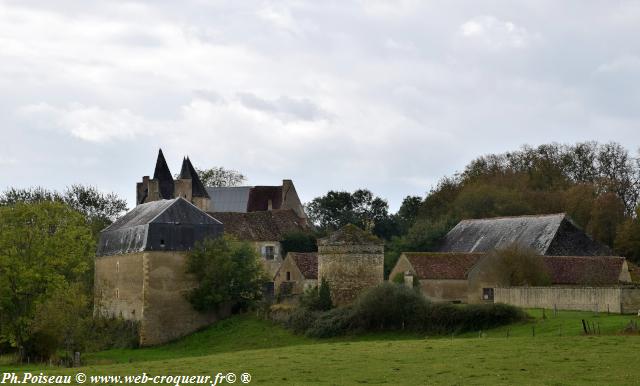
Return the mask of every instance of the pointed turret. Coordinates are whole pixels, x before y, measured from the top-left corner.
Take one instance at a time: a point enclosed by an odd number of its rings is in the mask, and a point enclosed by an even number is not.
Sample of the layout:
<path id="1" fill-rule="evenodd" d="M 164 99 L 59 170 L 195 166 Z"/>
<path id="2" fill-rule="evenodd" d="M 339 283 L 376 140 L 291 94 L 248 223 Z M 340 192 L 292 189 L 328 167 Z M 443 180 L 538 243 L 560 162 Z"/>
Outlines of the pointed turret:
<path id="1" fill-rule="evenodd" d="M 192 197 L 197 197 L 210 198 L 204 186 L 199 177 L 197 172 L 191 163 L 187 156 L 183 161 L 180 174 L 179 179 L 192 179 Z"/>
<path id="2" fill-rule="evenodd" d="M 158 181 L 159 185 L 159 192 L 162 199 L 169 199 L 173 198 L 174 190 L 174 181 L 166 161 L 163 154 L 162 150 L 160 148 L 158 155 L 154 173 L 153 179 Z"/>

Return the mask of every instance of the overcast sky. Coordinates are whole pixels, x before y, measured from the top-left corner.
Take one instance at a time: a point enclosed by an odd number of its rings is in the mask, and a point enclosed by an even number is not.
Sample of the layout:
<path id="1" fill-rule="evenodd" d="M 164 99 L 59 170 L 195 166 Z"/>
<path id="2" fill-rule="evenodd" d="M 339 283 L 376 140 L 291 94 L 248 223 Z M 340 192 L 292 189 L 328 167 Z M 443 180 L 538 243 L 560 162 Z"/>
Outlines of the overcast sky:
<path id="1" fill-rule="evenodd" d="M 135 205 L 135 183 L 144 175 L 152 175 L 158 148 L 162 147 L 173 173 L 178 172 L 182 157 L 188 154 L 197 167 L 222 166 L 243 172 L 251 185 L 278 185 L 284 177 L 293 179 L 304 202 L 332 190 L 353 190 L 364 186 L 386 199 L 394 211 L 406 194 L 422 195 L 443 176 L 460 171 L 468 161 L 483 154 L 517 149 L 520 145 L 591 140 L 620 142 L 635 153 L 640 144 L 640 2 L 596 1 L 362 1 L 154 1 L 146 2 L 66 0 L 0 1 L 0 188 L 39 185 L 59 190 L 73 183 L 92 184 L 105 191 L 114 191 Z"/>

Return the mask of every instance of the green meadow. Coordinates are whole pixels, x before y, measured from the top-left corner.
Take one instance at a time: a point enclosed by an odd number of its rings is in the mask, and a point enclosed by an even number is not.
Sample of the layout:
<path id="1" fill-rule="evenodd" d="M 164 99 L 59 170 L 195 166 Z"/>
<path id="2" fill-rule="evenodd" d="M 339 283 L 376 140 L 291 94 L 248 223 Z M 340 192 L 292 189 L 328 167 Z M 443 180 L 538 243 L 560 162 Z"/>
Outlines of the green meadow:
<path id="1" fill-rule="evenodd" d="M 178 341 L 158 347 L 130 350 L 112 350 L 84 355 L 85 367 L 65 369 L 40 365 L 13 365 L 9 356 L 0 358 L 0 372 L 43 372 L 47 374 L 74 374 L 79 371 L 92 375 L 136 375 L 144 372 L 150 375 L 213 375 L 219 372 L 251 373 L 251 384 L 266 385 L 305 385 L 310 384 L 343 385 L 375 384 L 396 385 L 438 384 L 449 385 L 537 384 L 554 385 L 592 384 L 603 385 L 622 384 L 635 385 L 640 383 L 640 367 L 636 364 L 640 346 L 640 336 L 622 334 L 624 327 L 632 320 L 638 321 L 638 317 L 563 311 L 555 315 L 550 311 L 530 310 L 531 321 L 490 330 L 447 336 L 430 336 L 396 333 L 370 334 L 318 340 L 292 334 L 279 326 L 249 315 L 236 316 Z M 595 328 L 596 335 L 584 336 L 582 318 Z"/>

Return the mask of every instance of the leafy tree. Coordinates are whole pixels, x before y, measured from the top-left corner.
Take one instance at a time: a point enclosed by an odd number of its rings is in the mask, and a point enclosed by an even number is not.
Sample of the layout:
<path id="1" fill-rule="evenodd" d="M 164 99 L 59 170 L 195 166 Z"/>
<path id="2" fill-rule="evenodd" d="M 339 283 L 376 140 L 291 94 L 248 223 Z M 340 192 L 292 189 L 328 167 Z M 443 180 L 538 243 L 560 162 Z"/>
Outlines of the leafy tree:
<path id="1" fill-rule="evenodd" d="M 325 230 L 336 230 L 348 224 L 353 224 L 361 228 L 374 231 L 372 232 L 378 236 L 388 240 L 394 231 L 389 222 L 388 206 L 387 201 L 379 197 L 375 197 L 369 190 L 363 189 L 359 189 L 352 193 L 344 192 L 329 191 L 325 196 L 314 198 L 307 206 L 307 212 L 310 218 L 316 225 Z"/>
<path id="2" fill-rule="evenodd" d="M 41 187 L 33 187 L 24 189 L 10 188 L 0 195 L 0 206 L 12 205 L 18 203 L 61 202 L 78 211 L 84 215 L 91 227 L 94 235 L 98 234 L 100 230 L 112 223 L 117 217 L 127 210 L 127 205 L 126 201 L 120 198 L 114 193 L 103 193 L 93 186 L 76 185 L 76 184 L 66 188 L 63 192 L 52 191 Z"/>
<path id="3" fill-rule="evenodd" d="M 36 306 L 46 300 L 52 294 L 69 284 L 81 281 L 90 267 L 95 249 L 95 244 L 85 219 L 79 212 L 62 203 L 56 202 L 45 201 L 36 203 L 28 203 L 19 202 L 13 205 L 0 207 L 0 338 L 9 341 L 24 356 L 26 343 L 30 340 L 30 327 L 34 319 Z"/>
<path id="4" fill-rule="evenodd" d="M 406 233 L 408 230 L 415 222 L 422 204 L 422 198 L 418 196 L 408 196 L 403 199 L 401 206 L 398 211 L 396 215 L 396 220 L 398 224 L 399 232 L 402 234 Z"/>
<path id="5" fill-rule="evenodd" d="M 619 197 L 612 193 L 606 193 L 595 199 L 588 228 L 593 237 L 597 240 L 610 246 L 613 246 L 616 235 L 617 228 L 624 220 L 624 205 Z"/>
<path id="6" fill-rule="evenodd" d="M 542 286 L 551 284 L 550 278 L 541 256 L 535 251 L 531 249 L 522 247 L 517 244 L 513 244 L 509 246 L 489 252 L 486 259 L 486 268 L 484 274 L 499 284 L 509 286 Z"/>
<path id="7" fill-rule="evenodd" d="M 27 350 L 27 355 L 47 359 L 59 348 L 64 348 L 69 358 L 73 358 L 74 352 L 83 350 L 86 344 L 87 326 L 91 317 L 87 292 L 80 286 L 76 284 L 67 284 L 56 290 L 44 301 L 36 305 L 34 320 L 30 327 L 30 337 L 27 346 L 31 349 Z"/>
<path id="8" fill-rule="evenodd" d="M 303 232 L 295 231 L 297 232 L 291 232 L 284 235 L 281 241 L 282 253 L 284 257 L 289 252 L 317 252 L 317 240 L 315 235 L 311 233 Z"/>
<path id="9" fill-rule="evenodd" d="M 624 223 L 619 226 L 614 244 L 616 253 L 626 257 L 637 264 L 640 264 L 640 206 L 637 211 L 638 213 L 635 218 L 629 218 Z"/>
<path id="10" fill-rule="evenodd" d="M 188 299 L 196 310 L 203 311 L 218 310 L 221 306 L 230 305 L 234 309 L 245 309 L 260 299 L 262 295 L 262 289 L 267 280 L 262 265 L 254 248 L 248 242 L 242 242 L 228 236 L 211 239 L 207 239 L 197 244 L 189 255 L 187 262 L 187 272 L 194 275 L 199 285 L 188 293 Z"/>
<path id="11" fill-rule="evenodd" d="M 203 169 L 195 168 L 204 186 L 209 187 L 230 187 L 239 186 L 246 181 L 246 177 L 236 170 L 226 169 L 223 167 L 211 167 L 213 168 Z"/>

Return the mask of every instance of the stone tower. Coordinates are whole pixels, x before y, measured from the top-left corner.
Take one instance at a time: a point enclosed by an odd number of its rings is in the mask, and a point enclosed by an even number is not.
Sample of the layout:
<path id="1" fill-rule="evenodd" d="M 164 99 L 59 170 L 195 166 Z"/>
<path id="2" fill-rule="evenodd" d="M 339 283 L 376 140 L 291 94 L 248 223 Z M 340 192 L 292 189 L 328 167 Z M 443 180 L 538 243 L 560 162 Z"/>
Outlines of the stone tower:
<path id="1" fill-rule="evenodd" d="M 210 198 L 195 169 L 191 163 L 188 157 L 184 157 L 182 165 L 181 172 L 177 180 L 174 180 L 168 166 L 161 149 L 160 148 L 158 155 L 153 178 L 152 180 L 147 176 L 142 177 L 142 182 L 138 182 L 136 186 L 136 204 L 139 205 L 145 203 L 161 200 L 166 200 L 181 197 L 190 202 L 203 211 L 209 210 L 210 202 Z"/>
<path id="2" fill-rule="evenodd" d="M 353 225 L 347 225 L 325 238 L 318 240 L 318 280 L 326 279 L 329 285 L 333 302 L 337 305 L 343 305 L 351 303 L 362 291 L 379 284 L 384 281 L 384 246 L 383 241 Z"/>

